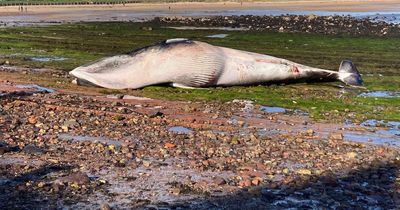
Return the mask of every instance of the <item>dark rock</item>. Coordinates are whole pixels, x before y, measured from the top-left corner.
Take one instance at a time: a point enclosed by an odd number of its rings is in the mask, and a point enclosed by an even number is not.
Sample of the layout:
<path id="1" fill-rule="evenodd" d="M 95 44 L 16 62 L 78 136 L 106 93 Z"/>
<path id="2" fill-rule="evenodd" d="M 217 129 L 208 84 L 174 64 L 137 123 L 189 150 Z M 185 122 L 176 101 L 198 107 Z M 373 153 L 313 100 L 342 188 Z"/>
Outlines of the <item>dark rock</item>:
<path id="1" fill-rule="evenodd" d="M 46 151 L 34 145 L 28 145 L 23 148 L 23 152 L 27 154 L 44 154 L 45 152 Z"/>
<path id="2" fill-rule="evenodd" d="M 79 185 L 86 185 L 90 183 L 90 179 L 89 178 L 85 173 L 81 172 L 75 172 L 77 173 L 73 173 L 66 177 L 61 178 L 61 181 L 64 182 L 71 183 L 75 183 Z"/>
<path id="3" fill-rule="evenodd" d="M 150 118 L 153 118 L 157 117 L 161 116 L 160 117 L 164 115 L 161 111 L 158 110 L 154 110 L 150 112 L 146 115 Z"/>
<path id="4" fill-rule="evenodd" d="M 220 177 L 216 177 L 213 179 L 213 183 L 217 185 L 222 185 L 226 184 L 226 181 L 222 178 Z"/>

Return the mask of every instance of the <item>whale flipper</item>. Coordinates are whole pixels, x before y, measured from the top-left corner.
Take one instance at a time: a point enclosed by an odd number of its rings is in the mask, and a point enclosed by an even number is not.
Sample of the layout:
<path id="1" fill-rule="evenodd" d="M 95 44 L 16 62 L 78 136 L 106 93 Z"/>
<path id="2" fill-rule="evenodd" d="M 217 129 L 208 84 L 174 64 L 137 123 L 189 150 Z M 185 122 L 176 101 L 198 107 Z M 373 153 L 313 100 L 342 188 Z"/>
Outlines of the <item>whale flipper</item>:
<path id="1" fill-rule="evenodd" d="M 343 60 L 340 65 L 339 70 L 339 80 L 340 80 L 346 84 L 348 85 L 355 86 L 360 86 L 362 85 L 362 81 L 361 76 L 355 65 L 349 60 Z"/>

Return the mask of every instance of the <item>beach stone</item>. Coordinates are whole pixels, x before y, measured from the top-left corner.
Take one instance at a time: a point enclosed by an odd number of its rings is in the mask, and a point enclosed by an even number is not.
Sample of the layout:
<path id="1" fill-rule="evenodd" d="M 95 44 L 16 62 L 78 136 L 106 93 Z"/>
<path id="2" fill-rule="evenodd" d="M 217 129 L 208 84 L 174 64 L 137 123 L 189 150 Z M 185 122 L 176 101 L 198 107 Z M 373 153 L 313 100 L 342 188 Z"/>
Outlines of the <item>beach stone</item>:
<path id="1" fill-rule="evenodd" d="M 218 185 L 222 185 L 226 184 L 226 182 L 223 178 L 219 177 L 214 177 L 213 182 L 214 184 Z"/>
<path id="2" fill-rule="evenodd" d="M 7 147 L 0 147 L 0 155 L 2 155 L 8 152 L 9 151 Z"/>
<path id="3" fill-rule="evenodd" d="M 42 154 L 46 152 L 42 149 L 34 145 L 26 145 L 23 149 L 22 151 L 27 154 Z"/>
<path id="4" fill-rule="evenodd" d="M 64 127 L 69 128 L 78 127 L 79 125 L 79 124 L 76 119 L 71 119 L 66 121 L 65 121 L 62 126 L 62 127 L 66 128 Z"/>
<path id="5" fill-rule="evenodd" d="M 330 139 L 335 140 L 343 140 L 343 136 L 342 133 L 333 133 L 330 135 Z"/>
<path id="6" fill-rule="evenodd" d="M 295 172 L 301 175 L 311 175 L 312 173 L 310 170 L 306 169 L 299 169 Z"/>
<path id="7" fill-rule="evenodd" d="M 350 159 L 352 159 L 356 158 L 358 154 L 354 152 L 348 152 L 347 154 L 346 152 L 346 157 Z"/>
<path id="8" fill-rule="evenodd" d="M 32 115 L 28 117 L 28 123 L 32 124 L 36 124 L 37 122 L 37 117 Z"/>
<path id="9" fill-rule="evenodd" d="M 100 210 L 110 210 L 111 209 L 108 203 L 104 202 L 100 204 Z"/>
<path id="10" fill-rule="evenodd" d="M 86 173 L 80 172 L 75 172 L 66 177 L 61 178 L 61 181 L 70 183 L 74 183 L 80 185 L 86 185 L 90 183 L 90 180 Z"/>

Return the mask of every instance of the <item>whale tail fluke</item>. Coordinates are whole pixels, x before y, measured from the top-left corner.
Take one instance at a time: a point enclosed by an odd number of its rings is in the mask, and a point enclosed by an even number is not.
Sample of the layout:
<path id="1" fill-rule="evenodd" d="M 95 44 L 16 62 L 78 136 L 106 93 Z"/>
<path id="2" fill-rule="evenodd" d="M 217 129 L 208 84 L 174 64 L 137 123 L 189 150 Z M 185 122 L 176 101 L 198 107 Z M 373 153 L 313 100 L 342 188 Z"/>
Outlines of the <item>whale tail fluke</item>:
<path id="1" fill-rule="evenodd" d="M 360 86 L 362 85 L 362 81 L 361 76 L 356 67 L 350 60 L 343 60 L 340 65 L 339 70 L 339 80 L 348 85 L 355 86 Z"/>

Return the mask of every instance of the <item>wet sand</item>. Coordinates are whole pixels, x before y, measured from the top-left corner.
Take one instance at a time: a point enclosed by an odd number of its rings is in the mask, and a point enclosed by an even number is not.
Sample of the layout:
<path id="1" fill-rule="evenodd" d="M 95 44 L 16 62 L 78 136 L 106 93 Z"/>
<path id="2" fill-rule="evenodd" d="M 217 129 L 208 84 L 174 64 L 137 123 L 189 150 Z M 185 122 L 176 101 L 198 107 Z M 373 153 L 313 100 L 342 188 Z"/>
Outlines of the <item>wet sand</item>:
<path id="1" fill-rule="evenodd" d="M 26 12 L 20 12 L 18 6 L 0 7 L 0 22 L 47 22 L 56 21 L 60 22 L 83 21 L 124 21 L 140 17 L 149 18 L 158 15 L 180 15 L 188 13 L 197 13 L 201 14 L 206 13 L 212 14 L 218 12 L 236 10 L 234 11 L 253 10 L 273 10 L 296 11 L 320 11 L 343 12 L 395 12 L 400 10 L 400 2 L 393 0 L 375 1 L 377 0 L 357 1 L 352 0 L 350 1 L 307 0 L 309 1 L 287 0 L 288 1 L 246 2 L 241 3 L 237 2 L 197 3 L 169 3 L 147 4 L 106 5 L 79 5 L 39 6 L 29 6 Z"/>

